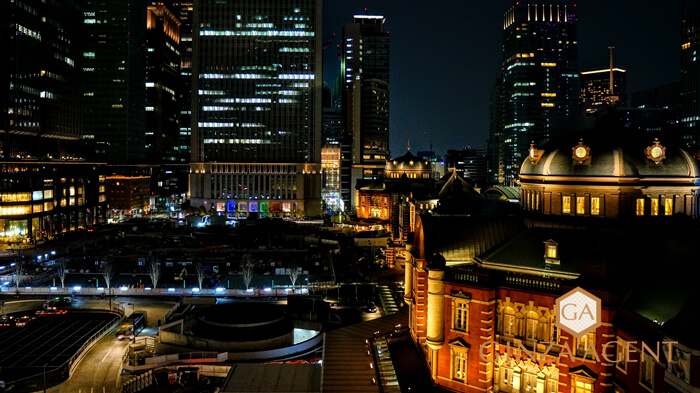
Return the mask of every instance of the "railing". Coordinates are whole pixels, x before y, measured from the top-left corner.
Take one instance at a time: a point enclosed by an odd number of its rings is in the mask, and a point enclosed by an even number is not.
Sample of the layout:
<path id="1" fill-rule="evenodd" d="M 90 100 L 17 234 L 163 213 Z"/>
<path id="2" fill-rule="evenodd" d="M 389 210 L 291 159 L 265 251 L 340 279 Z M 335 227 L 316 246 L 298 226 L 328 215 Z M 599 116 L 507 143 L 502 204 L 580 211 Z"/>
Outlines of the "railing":
<path id="1" fill-rule="evenodd" d="M 104 337 L 108 332 L 112 330 L 120 324 L 124 317 L 124 308 L 118 304 L 114 304 L 112 308 L 119 316 L 114 323 L 105 327 L 96 333 L 87 341 L 80 348 L 73 357 L 70 358 L 68 362 L 69 366 L 69 375 L 72 375 L 75 369 L 84 356 L 87 351 L 86 350 L 90 348 L 98 341 Z"/>
<path id="2" fill-rule="evenodd" d="M 372 338 L 372 350 L 376 366 L 376 372 L 382 392 L 389 393 L 400 393 L 401 391 L 388 346 L 388 343 L 385 337 Z"/>
<path id="3" fill-rule="evenodd" d="M 227 360 L 226 353 L 220 354 L 216 352 L 197 352 L 173 354 L 156 356 L 144 358 L 144 364 L 138 365 L 132 365 L 127 363 L 128 359 L 128 347 L 123 360 L 123 369 L 127 372 L 139 372 L 176 364 L 184 364 L 217 363 Z"/>
<path id="4" fill-rule="evenodd" d="M 559 281 L 544 279 L 521 276 L 509 275 L 505 275 L 505 282 L 508 284 L 523 287 L 535 288 L 540 290 L 553 291 L 560 291 L 560 283 Z"/>
<path id="5" fill-rule="evenodd" d="M 149 370 L 145 373 L 138 375 L 122 384 L 121 393 L 135 393 L 140 391 L 152 385 L 157 382 L 153 375 L 153 372 Z"/>
<path id="6" fill-rule="evenodd" d="M 88 296 L 172 296 L 181 297 L 185 296 L 204 297 L 227 297 L 250 298 L 277 297 L 285 297 L 291 294 L 308 294 L 310 290 L 317 290 L 325 287 L 314 285 L 293 287 L 253 289 L 246 290 L 219 288 L 152 288 L 113 288 L 111 291 L 104 288 L 95 288 L 73 287 L 69 288 L 49 287 L 0 287 L 0 292 L 22 295 L 39 295 L 43 296 L 48 295 L 52 296 L 65 295 Z"/>

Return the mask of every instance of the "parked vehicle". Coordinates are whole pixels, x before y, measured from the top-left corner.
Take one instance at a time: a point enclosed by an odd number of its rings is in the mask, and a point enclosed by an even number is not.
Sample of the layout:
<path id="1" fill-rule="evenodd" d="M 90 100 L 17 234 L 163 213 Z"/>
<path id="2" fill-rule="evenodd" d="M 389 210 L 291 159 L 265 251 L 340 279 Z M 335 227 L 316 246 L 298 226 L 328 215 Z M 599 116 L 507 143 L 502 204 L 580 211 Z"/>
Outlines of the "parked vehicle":
<path id="1" fill-rule="evenodd" d="M 124 339 L 132 339 L 142 331 L 145 326 L 146 322 L 146 315 L 143 313 L 138 313 L 134 312 L 121 325 L 117 332 L 117 338 L 121 340 Z"/>

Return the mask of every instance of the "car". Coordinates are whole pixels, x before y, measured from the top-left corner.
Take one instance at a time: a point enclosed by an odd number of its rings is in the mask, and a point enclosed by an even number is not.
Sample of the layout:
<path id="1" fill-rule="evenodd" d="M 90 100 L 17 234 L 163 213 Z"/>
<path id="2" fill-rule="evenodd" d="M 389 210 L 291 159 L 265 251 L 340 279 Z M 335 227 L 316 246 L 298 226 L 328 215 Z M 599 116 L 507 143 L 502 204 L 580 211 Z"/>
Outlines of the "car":
<path id="1" fill-rule="evenodd" d="M 7 316 L 0 319 L 0 327 L 10 327 L 15 326 L 15 321 L 13 317 Z"/>
<path id="2" fill-rule="evenodd" d="M 38 316 L 59 315 L 66 314 L 68 310 L 60 309 L 56 308 L 58 307 L 48 307 L 48 308 L 41 310 L 37 311 L 36 314 Z"/>
<path id="3" fill-rule="evenodd" d="M 15 326 L 20 327 L 24 327 L 35 320 L 35 317 L 29 316 L 30 315 L 26 315 L 20 317 L 15 320 Z"/>
<path id="4" fill-rule="evenodd" d="M 374 302 L 371 302 L 367 305 L 368 306 L 363 308 L 363 311 L 369 313 L 375 313 L 377 312 L 377 308 Z"/>

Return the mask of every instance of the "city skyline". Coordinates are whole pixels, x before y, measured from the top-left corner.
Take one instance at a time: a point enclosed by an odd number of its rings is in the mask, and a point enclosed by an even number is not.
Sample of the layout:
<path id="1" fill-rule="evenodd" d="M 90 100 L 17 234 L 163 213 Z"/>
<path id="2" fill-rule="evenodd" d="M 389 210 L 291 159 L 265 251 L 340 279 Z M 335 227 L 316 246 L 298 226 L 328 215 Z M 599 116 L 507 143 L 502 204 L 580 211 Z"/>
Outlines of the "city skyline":
<path id="1" fill-rule="evenodd" d="M 387 18 L 387 29 L 392 36 L 391 59 L 392 84 L 390 113 L 392 134 L 390 142 L 391 157 L 404 154 L 409 137 L 414 150 L 429 150 L 429 137 L 436 152 L 443 154 L 447 149 L 465 145 L 485 147 L 488 134 L 488 97 L 494 82 L 501 72 L 502 56 L 502 16 L 516 1 L 485 2 L 477 8 L 471 3 L 451 3 L 449 7 L 426 4 L 411 1 L 399 7 L 377 0 L 361 2 L 355 1 L 331 6 L 327 4 L 324 13 L 324 43 L 328 44 L 324 54 L 324 81 L 331 86 L 340 68 L 335 49 L 339 39 L 342 25 L 351 20 L 353 14 L 378 14 Z M 579 72 L 606 68 L 609 63 L 608 46 L 615 46 L 615 67 L 628 70 L 628 94 L 680 80 L 681 42 L 681 1 L 664 2 L 664 7 L 659 7 L 659 3 L 646 0 L 636 2 L 634 9 L 626 4 L 592 0 L 578 3 L 569 0 L 549 3 L 576 6 L 579 19 Z M 463 66 L 445 68 L 444 64 L 463 64 Z M 437 36 L 448 37 L 440 41 Z"/>

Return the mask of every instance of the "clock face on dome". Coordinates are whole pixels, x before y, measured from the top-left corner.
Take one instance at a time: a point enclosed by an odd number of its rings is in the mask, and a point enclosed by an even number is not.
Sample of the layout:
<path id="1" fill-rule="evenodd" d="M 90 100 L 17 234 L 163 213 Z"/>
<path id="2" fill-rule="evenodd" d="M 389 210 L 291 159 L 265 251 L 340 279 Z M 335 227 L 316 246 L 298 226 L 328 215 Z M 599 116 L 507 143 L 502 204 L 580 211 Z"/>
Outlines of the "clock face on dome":
<path id="1" fill-rule="evenodd" d="M 585 147 L 581 146 L 580 146 L 575 149 L 575 153 L 576 157 L 581 158 L 587 157 L 586 156 L 587 152 Z"/>
<path id="2" fill-rule="evenodd" d="M 645 154 L 647 159 L 652 161 L 656 165 L 661 164 L 666 157 L 665 152 L 667 148 L 661 145 L 657 137 L 651 146 L 648 146 L 645 150 Z"/>

